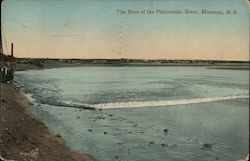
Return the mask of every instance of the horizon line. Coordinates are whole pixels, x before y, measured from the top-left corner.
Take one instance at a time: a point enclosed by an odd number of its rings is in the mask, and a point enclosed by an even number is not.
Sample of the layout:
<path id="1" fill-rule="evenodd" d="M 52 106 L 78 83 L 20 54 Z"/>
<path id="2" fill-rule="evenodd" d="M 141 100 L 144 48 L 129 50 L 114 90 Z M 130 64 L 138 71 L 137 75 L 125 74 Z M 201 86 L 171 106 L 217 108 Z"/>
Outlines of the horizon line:
<path id="1" fill-rule="evenodd" d="M 33 57 L 13 57 L 16 59 L 41 59 L 45 60 L 43 59 L 54 60 L 135 60 L 152 61 L 213 61 L 224 62 L 222 61 L 227 62 L 246 62 L 250 63 L 250 60 L 231 60 L 215 59 L 150 59 L 134 58 L 49 58 Z"/>

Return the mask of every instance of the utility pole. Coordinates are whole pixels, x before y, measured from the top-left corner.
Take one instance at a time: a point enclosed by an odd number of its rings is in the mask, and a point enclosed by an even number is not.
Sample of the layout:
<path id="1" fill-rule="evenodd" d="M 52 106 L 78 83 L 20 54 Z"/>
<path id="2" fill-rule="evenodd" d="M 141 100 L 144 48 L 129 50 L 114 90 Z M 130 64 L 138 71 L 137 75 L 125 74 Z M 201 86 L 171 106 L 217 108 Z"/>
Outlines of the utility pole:
<path id="1" fill-rule="evenodd" d="M 1 6 L 0 15 L 0 84 L 2 82 L 3 78 L 3 72 L 2 71 L 3 65 L 4 59 L 3 61 L 4 57 L 3 53 L 2 40 L 2 14 L 1 16 L 2 8 L 2 4 L 3 0 L 0 0 L 1 5 L 0 8 Z M 0 89 L 1 91 L 1 86 Z"/>
<path id="2" fill-rule="evenodd" d="M 1 53 L 0 58 L 1 64 L 2 66 L 3 58 L 3 53 L 2 40 L 2 16 L 0 11 L 0 55 Z M 1 11 L 2 9 L 2 4 L 3 0 L 0 0 L 1 6 Z"/>
<path id="3" fill-rule="evenodd" d="M 2 24 L 1 17 L 2 5 L 2 1 L 4 0 L 0 0 L 0 8 L 1 6 L 0 11 L 0 117 L 3 118 L 3 113 L 4 111 L 2 107 L 2 86 L 3 74 L 2 70 L 3 62 L 3 55 L 2 40 Z M 3 140 L 2 136 L 3 138 L 2 132 L 3 134 L 3 128 L 2 124 L 1 124 L 0 125 L 0 146 L 3 146 Z M 2 121 L 0 121 L 1 123 L 2 123 Z"/>

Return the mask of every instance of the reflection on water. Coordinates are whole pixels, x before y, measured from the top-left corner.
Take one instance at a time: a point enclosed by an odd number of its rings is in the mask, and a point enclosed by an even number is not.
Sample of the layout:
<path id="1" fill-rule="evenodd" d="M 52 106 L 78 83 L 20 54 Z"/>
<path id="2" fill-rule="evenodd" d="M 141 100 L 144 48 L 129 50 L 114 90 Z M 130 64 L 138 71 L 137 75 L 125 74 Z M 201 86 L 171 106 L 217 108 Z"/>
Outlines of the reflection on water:
<path id="1" fill-rule="evenodd" d="M 60 134 L 65 140 L 66 144 L 72 148 L 92 155 L 101 161 L 123 160 L 128 161 L 197 161 L 211 161 L 215 160 L 234 161 L 245 157 L 249 149 L 249 115 L 248 98 L 230 99 L 212 102 L 202 102 L 195 104 L 187 104 L 170 106 L 164 105 L 160 107 L 129 108 L 101 110 L 86 110 L 69 107 L 62 103 L 69 102 L 76 104 L 86 104 L 91 105 L 108 103 L 107 106 L 114 102 L 158 102 L 164 100 L 180 100 L 187 99 L 248 96 L 248 71 L 212 70 L 203 68 L 183 67 L 82 67 L 78 68 L 66 68 L 19 72 L 16 77 L 19 85 L 28 93 L 32 94 L 34 105 L 32 112 L 43 121 L 56 133 Z"/>

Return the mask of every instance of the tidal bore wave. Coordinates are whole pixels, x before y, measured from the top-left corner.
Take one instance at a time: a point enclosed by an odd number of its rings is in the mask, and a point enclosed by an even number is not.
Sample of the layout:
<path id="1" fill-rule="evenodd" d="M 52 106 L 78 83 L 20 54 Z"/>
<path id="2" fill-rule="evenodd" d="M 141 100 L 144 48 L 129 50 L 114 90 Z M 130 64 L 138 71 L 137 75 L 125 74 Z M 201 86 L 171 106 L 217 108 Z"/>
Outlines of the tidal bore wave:
<path id="1" fill-rule="evenodd" d="M 59 106 L 62 106 L 78 108 L 87 109 L 116 109 L 129 108 L 156 107 L 165 106 L 184 105 L 192 104 L 205 103 L 219 101 L 235 99 L 246 99 L 250 97 L 246 95 L 242 95 L 244 96 L 232 96 L 218 97 L 200 98 L 188 99 L 170 100 L 150 101 L 145 101 L 125 102 L 117 102 L 109 103 L 89 104 L 84 104 L 72 102 L 68 101 L 63 103 L 57 104 L 55 105 Z"/>

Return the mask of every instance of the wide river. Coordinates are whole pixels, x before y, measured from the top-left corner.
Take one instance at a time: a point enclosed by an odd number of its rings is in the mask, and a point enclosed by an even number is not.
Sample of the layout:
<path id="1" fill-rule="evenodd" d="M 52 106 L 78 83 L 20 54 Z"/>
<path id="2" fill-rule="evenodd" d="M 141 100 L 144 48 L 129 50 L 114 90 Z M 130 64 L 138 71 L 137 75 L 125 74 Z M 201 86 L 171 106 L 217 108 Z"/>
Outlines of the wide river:
<path id="1" fill-rule="evenodd" d="M 15 82 L 27 95 L 33 104 L 31 108 L 32 113 L 46 124 L 54 133 L 62 136 L 67 146 L 75 150 L 90 154 L 100 161 L 218 161 L 235 161 L 245 158 L 249 150 L 249 70 L 229 70 L 207 69 L 203 67 L 73 67 L 71 68 L 61 68 L 15 72 Z M 82 109 L 86 107 L 98 109 L 94 110 Z"/>

